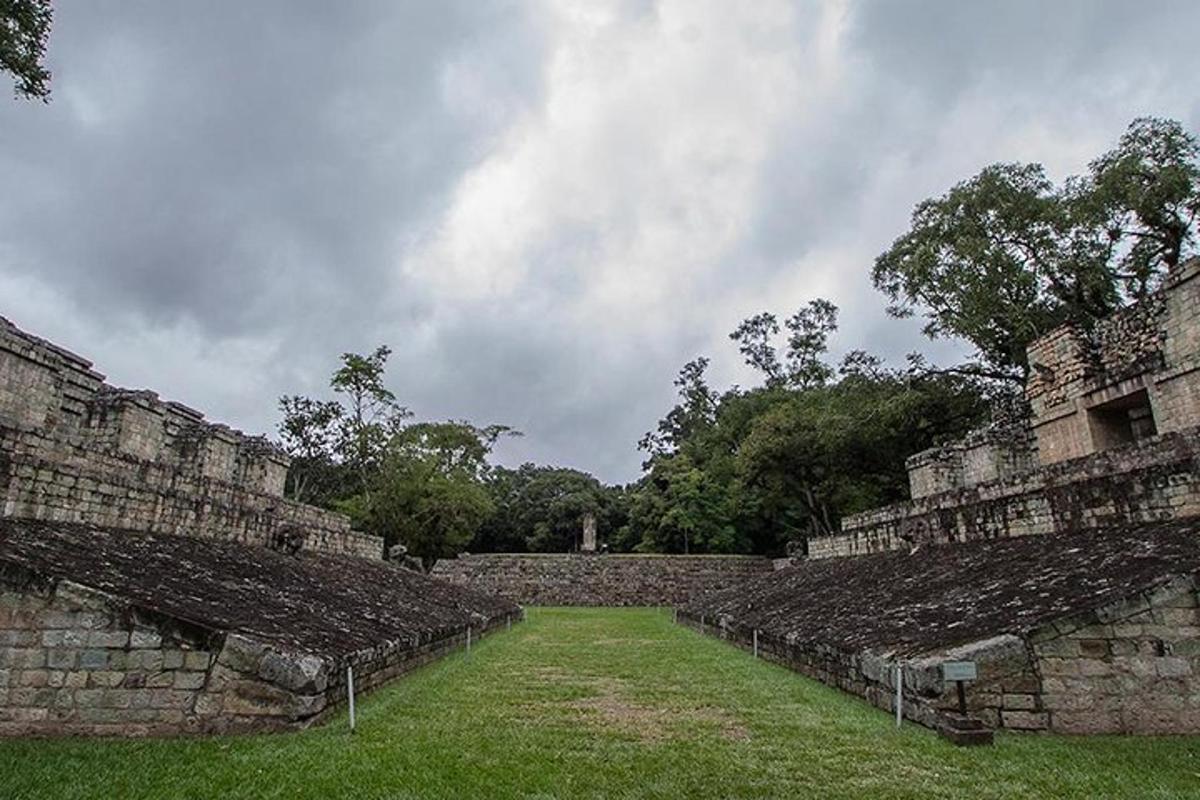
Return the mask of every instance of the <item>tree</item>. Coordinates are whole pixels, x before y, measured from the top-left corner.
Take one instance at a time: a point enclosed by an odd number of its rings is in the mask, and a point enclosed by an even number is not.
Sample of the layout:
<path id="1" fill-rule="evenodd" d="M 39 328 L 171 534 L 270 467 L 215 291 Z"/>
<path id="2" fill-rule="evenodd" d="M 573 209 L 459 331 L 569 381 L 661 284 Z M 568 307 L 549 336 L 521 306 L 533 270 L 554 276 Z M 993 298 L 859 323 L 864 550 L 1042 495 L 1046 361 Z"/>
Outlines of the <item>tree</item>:
<path id="1" fill-rule="evenodd" d="M 1130 246 L 1121 253 L 1117 262 L 1118 276 L 1125 284 L 1127 293 L 1139 300 L 1151 289 L 1155 276 L 1178 265 L 1195 238 L 1195 227 L 1200 210 L 1200 143 L 1176 121 L 1151 118 L 1138 118 L 1132 123 L 1115 148 L 1091 163 L 1091 205 L 1101 213 L 1101 221 L 1112 240 L 1130 239 Z"/>
<path id="2" fill-rule="evenodd" d="M 842 516 L 905 498 L 908 490 L 904 460 L 914 452 L 962 435 L 985 419 L 987 409 L 980 381 L 969 377 L 885 368 L 880 359 L 862 351 L 851 351 L 836 370 L 827 360 L 829 336 L 836 330 L 837 307 L 817 299 L 786 320 L 785 357 L 780 358 L 773 338 L 781 331 L 772 313 L 759 314 L 743 323 L 732 335 L 744 356 L 764 372 L 764 385 L 746 390 L 735 387 L 719 395 L 703 381 L 704 358 L 688 363 L 675 383 L 681 389 L 678 403 L 660 422 L 656 433 L 646 437 L 653 445 L 643 478 L 628 491 L 628 521 L 614 539 L 643 551 L 780 553 L 788 541 L 837 532 Z"/>
<path id="3" fill-rule="evenodd" d="M 709 363 L 707 358 L 699 357 L 684 365 L 674 383 L 679 391 L 680 402 L 659 422 L 655 431 L 646 433 L 639 442 L 638 447 L 652 456 L 674 451 L 679 445 L 713 422 L 718 399 L 716 393 L 711 390 L 705 380 L 704 374 Z"/>
<path id="4" fill-rule="evenodd" d="M 501 426 L 478 428 L 468 423 L 451 421 L 439 423 L 419 423 L 405 426 L 392 437 L 377 471 L 373 474 L 365 512 L 368 530 L 384 537 L 386 544 L 403 543 L 411 555 L 420 558 L 427 570 L 439 558 L 456 555 L 475 535 L 494 507 L 483 481 L 489 469 L 487 458 L 498 436 L 511 432 Z"/>
<path id="5" fill-rule="evenodd" d="M 287 495 L 300 502 L 319 501 L 338 483 L 337 476 L 340 471 L 335 463 L 336 428 L 343 414 L 343 407 L 335 401 L 321 401 L 297 395 L 281 397 L 279 403 L 283 418 L 279 424 L 282 444 L 293 460 L 288 474 Z"/>
<path id="6" fill-rule="evenodd" d="M 787 386 L 805 388 L 822 384 L 832 376 L 832 369 L 821 360 L 828 347 L 828 336 L 837 329 L 837 307 L 828 300 L 818 298 L 799 310 L 785 321 L 784 325 L 788 332 L 784 360 L 780 359 L 772 340 L 780 331 L 777 319 L 773 313 L 764 312 L 746 319 L 728 337 L 737 342 L 747 364 L 763 373 L 767 387 Z"/>
<path id="7" fill-rule="evenodd" d="M 14 77 L 15 94 L 19 97 L 47 100 L 49 94 L 50 72 L 42 65 L 53 16 L 53 11 L 50 0 L 0 0 L 0 69 L 9 73 Z"/>
<path id="8" fill-rule="evenodd" d="M 920 202 L 914 211 L 910 228 L 876 259 L 872 280 L 893 301 L 889 311 L 896 317 L 924 313 L 926 335 L 964 338 L 976 347 L 979 361 L 968 369 L 983 377 L 1019 382 L 1028 378 L 1027 345 L 1050 329 L 1069 321 L 1086 327 L 1151 290 L 1162 272 L 1179 263 L 1193 242 L 1200 192 L 1196 140 L 1175 122 L 1140 118 L 1132 124 L 1115 149 L 1091 163 L 1088 176 L 1073 177 L 1056 187 L 1039 164 L 995 164 L 950 189 L 945 195 Z"/>
<path id="9" fill-rule="evenodd" d="M 877 360 L 855 353 L 844 364 L 839 382 L 798 392 L 756 417 L 738 447 L 736 479 L 741 500 L 766 524 L 793 539 L 837 533 L 843 516 L 905 499 L 908 487 L 904 460 L 913 453 L 965 433 L 986 418 L 986 403 L 976 382 L 957 376 L 915 377 L 881 368 Z"/>
<path id="10" fill-rule="evenodd" d="M 332 376 L 330 385 L 334 392 L 345 398 L 344 410 L 336 419 L 336 449 L 345 465 L 359 476 L 361 490 L 369 497 L 372 472 L 378 467 L 379 460 L 390 439 L 400 430 L 401 422 L 412 414 L 397 402 L 396 396 L 382 382 L 390 350 L 387 346 L 381 346 L 369 355 L 343 353 L 342 365 Z"/>
<path id="11" fill-rule="evenodd" d="M 345 501 L 349 495 L 362 493 L 369 502 L 371 476 L 378 467 L 387 444 L 411 413 L 397 402 L 395 395 L 384 385 L 384 373 L 390 348 L 382 345 L 369 355 L 343 353 L 340 366 L 331 376 L 330 386 L 339 399 L 324 401 L 297 395 L 280 397 L 279 405 L 283 417 L 278 427 L 284 448 L 293 459 L 287 483 L 293 499 L 330 505 L 335 501 Z"/>
<path id="12" fill-rule="evenodd" d="M 509 551 L 566 552 L 578 549 L 583 521 L 588 514 L 596 516 L 598 536 L 606 542 L 625 521 L 620 505 L 622 497 L 619 489 L 605 486 L 593 475 L 573 469 L 525 464 L 517 469 L 494 468 L 486 481 L 497 511 L 484 523 L 471 546 L 472 551 Z"/>

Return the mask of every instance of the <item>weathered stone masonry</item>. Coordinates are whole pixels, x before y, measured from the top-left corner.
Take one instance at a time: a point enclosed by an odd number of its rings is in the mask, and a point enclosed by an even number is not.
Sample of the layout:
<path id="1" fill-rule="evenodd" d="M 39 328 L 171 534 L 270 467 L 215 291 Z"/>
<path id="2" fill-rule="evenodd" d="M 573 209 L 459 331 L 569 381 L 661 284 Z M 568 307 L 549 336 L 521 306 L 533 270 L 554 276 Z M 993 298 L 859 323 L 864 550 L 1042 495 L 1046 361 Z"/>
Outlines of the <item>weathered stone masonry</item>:
<path id="1" fill-rule="evenodd" d="M 346 699 L 346 667 L 354 668 L 356 692 L 366 691 L 489 632 L 522 618 L 520 607 L 377 561 L 323 554 L 287 555 L 231 542 L 110 530 L 63 523 L 0 519 L 0 735 L 146 735 L 241 732 L 304 727 L 325 717 Z"/>
<path id="2" fill-rule="evenodd" d="M 750 578 L 772 572 L 773 565 L 770 559 L 750 556 L 685 556 L 605 554 L 464 554 L 455 559 L 439 561 L 432 572 L 436 576 L 526 605 L 601 606 L 658 606 L 683 604 L 709 591 L 717 591 L 740 585 Z"/>
<path id="3" fill-rule="evenodd" d="M 945 726 L 957 704 L 954 688 L 943 683 L 939 668 L 944 661 L 975 660 L 980 677 L 967 688 L 968 712 L 992 727 L 1072 733 L 1194 733 L 1200 729 L 1200 614 L 1197 578 L 1200 573 L 1200 530 L 1190 523 L 1018 538 L 847 558 L 806 561 L 728 592 L 708 596 L 679 609 L 680 622 L 750 649 L 757 629 L 760 655 L 894 711 L 896 666 L 904 672 L 905 717 L 934 728 Z"/>
<path id="4" fill-rule="evenodd" d="M 1188 518 L 1200 515 L 1200 259 L 1191 259 L 1169 275 L 1163 288 L 1142 302 L 1098 323 L 1091 332 L 1065 325 L 1034 342 L 1028 350 L 1033 373 L 1026 389 L 1027 408 L 955 443 L 921 452 L 907 461 L 913 501 L 845 518 L 841 534 L 808 542 L 809 558 L 853 555 L 931 543 L 1072 531 L 1102 525 Z"/>
<path id="5" fill-rule="evenodd" d="M 0 512 L 2 516 L 80 522 L 157 532 L 228 539 L 250 544 L 268 544 L 281 535 L 297 535 L 305 549 L 382 559 L 382 540 L 352 530 L 345 516 L 286 500 L 282 492 L 289 459 L 264 439 L 247 436 L 222 425 L 205 422 L 202 414 L 177 403 L 163 402 L 152 392 L 118 389 L 107 385 L 87 360 L 19 330 L 0 317 Z"/>
<path id="6" fill-rule="evenodd" d="M 969 487 L 931 495 L 845 518 L 841 534 L 808 541 L 808 558 L 848 556 L 934 544 L 1075 531 L 1115 524 L 1152 522 L 1200 516 L 1200 429 L 1162 435 L 1137 445 L 1130 445 Z"/>

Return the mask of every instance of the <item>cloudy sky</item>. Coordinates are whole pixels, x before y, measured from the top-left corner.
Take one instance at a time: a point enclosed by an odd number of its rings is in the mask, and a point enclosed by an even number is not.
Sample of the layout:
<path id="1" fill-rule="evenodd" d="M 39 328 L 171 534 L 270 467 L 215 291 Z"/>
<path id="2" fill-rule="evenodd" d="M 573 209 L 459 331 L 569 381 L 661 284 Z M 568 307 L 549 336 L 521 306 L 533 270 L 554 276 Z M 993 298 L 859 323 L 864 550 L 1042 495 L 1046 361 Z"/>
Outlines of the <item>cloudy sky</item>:
<path id="1" fill-rule="evenodd" d="M 1200 130 L 1200 88 L 1193 49 L 1200 8 L 1194 1 L 807 2 L 667 0 L 242 2 L 60 0 L 49 49 L 54 94 L 49 104 L 0 99 L 0 314 L 95 361 L 115 384 L 151 388 L 251 432 L 271 432 L 282 393 L 322 394 L 340 352 L 391 345 L 390 385 L 422 417 L 508 423 L 526 432 L 499 453 L 505 463 L 527 460 L 584 468 L 611 482 L 634 479 L 641 461 L 634 443 L 672 405 L 672 377 L 686 360 L 707 353 L 714 384 L 751 383 L 727 334 L 744 317 L 765 309 L 785 315 L 816 296 L 829 297 L 843 309 L 836 351 L 862 347 L 896 359 L 913 348 L 951 359 L 955 345 L 923 341 L 916 324 L 888 320 L 867 276 L 873 258 L 904 230 L 913 205 L 994 161 L 1041 160 L 1057 178 L 1081 170 L 1138 115 L 1170 116 Z"/>

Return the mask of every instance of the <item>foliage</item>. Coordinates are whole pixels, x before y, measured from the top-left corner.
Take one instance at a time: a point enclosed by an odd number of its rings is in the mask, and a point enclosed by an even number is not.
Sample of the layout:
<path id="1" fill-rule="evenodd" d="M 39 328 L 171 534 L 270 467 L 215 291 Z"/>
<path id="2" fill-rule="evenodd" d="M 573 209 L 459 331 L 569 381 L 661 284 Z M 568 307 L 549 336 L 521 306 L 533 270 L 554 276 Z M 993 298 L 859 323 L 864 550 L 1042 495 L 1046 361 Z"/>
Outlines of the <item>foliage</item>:
<path id="1" fill-rule="evenodd" d="M 297 395 L 281 397 L 279 404 L 283 417 L 279 425 L 281 443 L 292 459 L 286 490 L 291 497 L 302 502 L 327 502 L 338 494 L 343 475 L 333 462 L 336 439 L 336 430 L 345 411 L 338 402 L 317 400 Z"/>
<path id="2" fill-rule="evenodd" d="M 517 469 L 494 468 L 487 484 L 497 511 L 481 528 L 470 548 L 474 552 L 530 551 L 535 552 L 565 552 L 579 549 L 584 516 L 596 517 L 598 538 L 612 545 L 611 536 L 624 522 L 623 493 L 620 487 L 607 487 L 590 474 L 573 469 L 543 466 L 526 463 Z"/>
<path id="3" fill-rule="evenodd" d="M 292 458 L 286 490 L 293 499 L 320 504 L 348 515 L 355 527 L 383 537 L 387 545 L 402 543 L 428 567 L 438 558 L 455 554 L 472 539 L 494 506 L 485 485 L 491 469 L 487 459 L 498 437 L 519 434 L 504 426 L 477 427 L 467 422 L 404 423 L 411 415 L 384 382 L 389 349 L 381 346 L 369 355 L 345 353 L 329 384 L 336 400 L 319 400 L 298 395 L 281 397 L 280 441 Z"/>
<path id="4" fill-rule="evenodd" d="M 372 475 L 367 511 L 370 530 L 384 536 L 388 546 L 399 541 L 428 568 L 439 558 L 454 556 L 474 537 L 482 522 L 493 512 L 493 503 L 484 483 L 489 468 L 487 457 L 502 428 L 480 429 L 463 422 L 410 424 L 396 433 L 389 443 L 381 465 Z"/>
<path id="5" fill-rule="evenodd" d="M 894 301 L 890 311 L 900 317 L 921 311 L 926 317 L 925 332 L 932 337 L 959 337 L 972 343 L 978 351 L 977 375 L 1021 381 L 1028 376 L 1026 349 L 1031 340 L 1068 321 L 1086 326 L 1153 289 L 1164 271 L 1178 264 L 1193 244 L 1200 198 L 1197 139 L 1172 120 L 1135 119 L 1116 148 L 1091 163 L 1088 176 L 1068 178 L 1060 187 L 1048 179 L 1041 164 L 995 164 L 941 196 L 920 202 L 912 215 L 911 228 L 875 260 L 873 282 Z"/>
<path id="6" fill-rule="evenodd" d="M 762 370 L 764 385 L 747 390 L 735 388 L 719 395 L 704 382 L 705 358 L 688 363 L 676 381 L 680 401 L 641 443 L 649 453 L 645 477 L 629 491 L 629 522 L 618 538 L 637 541 L 636 549 L 660 552 L 780 552 L 788 540 L 836 532 L 841 516 L 905 498 L 907 491 L 906 456 L 967 431 L 985 419 L 984 387 L 971 377 L 885 369 L 877 358 L 857 350 L 848 354 L 837 371 L 825 361 L 828 338 L 836 329 L 837 307 L 817 299 L 789 318 L 786 357 L 780 360 L 770 338 L 779 331 L 772 314 L 762 313 L 747 320 L 731 334 L 748 362 Z"/>
<path id="7" fill-rule="evenodd" d="M 764 374 L 767 386 L 790 386 L 802 388 L 821 385 L 832 376 L 832 370 L 821 360 L 827 348 L 828 336 L 837 329 L 837 308 L 827 300 L 818 299 L 811 302 L 786 320 L 784 326 L 788 331 L 785 358 L 781 361 L 771 340 L 780 331 L 776 316 L 766 311 L 745 320 L 728 337 L 737 342 L 746 362 Z"/>
<path id="8" fill-rule="evenodd" d="M 342 365 L 332 376 L 330 385 L 334 392 L 345 398 L 342 412 L 333 419 L 335 426 L 334 448 L 342 463 L 358 476 L 361 490 L 369 495 L 373 475 L 381 466 L 380 462 L 390 441 L 401 429 L 402 421 L 412 414 L 397 402 L 396 396 L 384 385 L 383 376 L 391 348 L 381 346 L 368 356 L 351 353 L 342 354 Z"/>
<path id="9" fill-rule="evenodd" d="M 53 17 L 53 11 L 50 0 L 0 0 L 0 69 L 13 75 L 15 94 L 19 97 L 47 100 L 50 91 L 49 84 L 51 75 L 43 64 L 46 46 Z"/>

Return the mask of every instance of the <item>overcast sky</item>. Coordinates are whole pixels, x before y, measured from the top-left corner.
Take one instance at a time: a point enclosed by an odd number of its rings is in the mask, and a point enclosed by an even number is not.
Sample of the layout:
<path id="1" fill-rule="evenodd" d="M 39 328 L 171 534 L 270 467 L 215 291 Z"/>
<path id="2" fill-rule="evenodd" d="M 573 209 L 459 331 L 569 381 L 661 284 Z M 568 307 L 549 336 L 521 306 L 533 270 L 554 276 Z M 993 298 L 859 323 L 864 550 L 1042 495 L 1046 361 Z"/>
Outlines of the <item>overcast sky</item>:
<path id="1" fill-rule="evenodd" d="M 1200 2 L 1176 2 L 963 2 L 584 1 L 236 2 L 60 0 L 49 47 L 52 102 L 0 101 L 0 315 L 94 360 L 114 384 L 150 388 L 250 432 L 273 432 L 282 393 L 322 394 L 340 353 L 391 345 L 390 385 L 420 418 L 506 423 L 526 432 L 498 454 L 505 464 L 530 460 L 586 469 L 611 482 L 635 479 L 641 459 L 635 442 L 673 404 L 672 378 L 686 360 L 708 354 L 715 386 L 753 383 L 726 334 L 744 317 L 766 309 L 785 316 L 815 296 L 829 297 L 843 309 L 835 350 L 865 348 L 897 360 L 913 348 L 951 359 L 956 346 L 926 342 L 915 323 L 889 320 L 868 278 L 872 259 L 904 230 L 914 204 L 997 160 L 1043 161 L 1055 177 L 1080 171 L 1138 115 L 1170 116 L 1200 130 L 1200 89 L 1194 45 Z"/>

